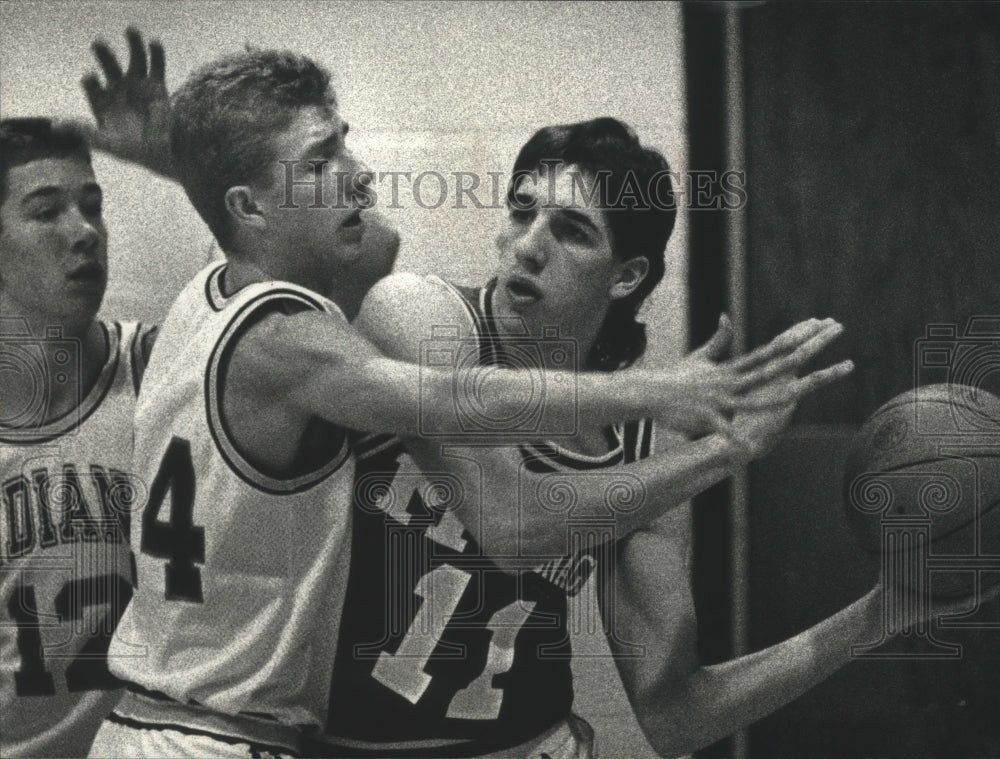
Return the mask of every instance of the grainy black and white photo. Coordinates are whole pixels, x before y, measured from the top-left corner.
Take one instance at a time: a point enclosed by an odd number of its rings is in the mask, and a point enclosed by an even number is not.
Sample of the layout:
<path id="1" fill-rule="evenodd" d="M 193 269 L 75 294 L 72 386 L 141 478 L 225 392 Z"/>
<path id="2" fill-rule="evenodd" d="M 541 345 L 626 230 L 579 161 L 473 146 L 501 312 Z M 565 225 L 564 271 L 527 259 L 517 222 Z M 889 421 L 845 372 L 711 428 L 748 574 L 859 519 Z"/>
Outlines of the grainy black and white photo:
<path id="1" fill-rule="evenodd" d="M 0 757 L 531 759 L 983 759 L 1000 756 L 1000 217 L 992 180 L 1000 171 L 1000 2 L 519 2 L 515 0 L 0 0 Z"/>

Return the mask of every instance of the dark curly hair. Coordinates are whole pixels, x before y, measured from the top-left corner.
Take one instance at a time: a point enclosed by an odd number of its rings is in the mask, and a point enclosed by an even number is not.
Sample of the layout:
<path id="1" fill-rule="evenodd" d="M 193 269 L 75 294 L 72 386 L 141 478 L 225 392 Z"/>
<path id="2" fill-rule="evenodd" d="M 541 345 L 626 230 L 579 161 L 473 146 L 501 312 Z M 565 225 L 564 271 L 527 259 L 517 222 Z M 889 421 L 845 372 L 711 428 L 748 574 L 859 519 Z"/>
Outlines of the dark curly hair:
<path id="1" fill-rule="evenodd" d="M 665 269 L 665 249 L 677 218 L 669 166 L 662 153 L 642 146 L 632 128 L 617 119 L 603 117 L 588 121 L 545 127 L 536 132 L 522 148 L 514 164 L 512 180 L 508 189 L 508 204 L 514 203 L 514 191 L 518 177 L 552 165 L 576 166 L 585 174 L 597 178 L 596 193 L 611 232 L 613 254 L 622 261 L 641 256 L 649 262 L 649 272 L 633 292 L 611 304 L 586 362 L 586 368 L 609 371 L 625 367 L 640 359 L 646 347 L 646 325 L 635 320 L 643 301 L 662 279 Z"/>

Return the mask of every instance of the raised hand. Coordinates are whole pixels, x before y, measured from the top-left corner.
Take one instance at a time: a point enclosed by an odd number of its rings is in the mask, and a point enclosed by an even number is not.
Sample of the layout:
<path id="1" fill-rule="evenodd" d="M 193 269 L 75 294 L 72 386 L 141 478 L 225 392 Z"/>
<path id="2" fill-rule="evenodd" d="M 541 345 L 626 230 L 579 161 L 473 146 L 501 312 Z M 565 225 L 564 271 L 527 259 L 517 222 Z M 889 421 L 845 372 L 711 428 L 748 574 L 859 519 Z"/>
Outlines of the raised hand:
<path id="1" fill-rule="evenodd" d="M 798 378 L 797 373 L 842 333 L 843 327 L 833 320 L 808 320 L 797 324 L 765 345 L 746 355 L 723 361 L 730 348 L 733 335 L 730 319 L 723 315 L 716 333 L 707 343 L 687 356 L 669 374 L 668 380 L 660 389 L 660 420 L 679 431 L 695 434 L 716 430 L 731 436 L 745 448 L 749 457 L 755 457 L 767 452 L 787 425 L 798 401 L 804 396 L 845 376 L 853 370 L 853 363 L 847 360 Z M 727 415 L 734 411 L 738 412 L 731 422 Z"/>
<path id="2" fill-rule="evenodd" d="M 849 374 L 853 369 L 853 361 L 844 361 L 801 377 L 795 376 L 803 367 L 843 333 L 843 326 L 831 319 L 819 320 L 812 319 L 795 325 L 765 345 L 744 356 L 731 360 L 728 365 L 738 375 L 737 383 L 741 391 L 747 394 L 747 402 L 739 407 L 761 407 L 770 404 L 782 405 L 793 402 Z"/>
<path id="3" fill-rule="evenodd" d="M 125 32 L 129 47 L 129 63 L 124 73 L 114 53 L 108 44 L 99 40 L 93 43 L 92 50 L 104 74 L 104 85 L 96 73 L 87 74 L 80 80 L 98 126 L 84 125 L 88 138 L 95 147 L 122 159 L 137 163 L 168 177 L 174 177 L 170 158 L 168 126 L 170 105 L 165 83 L 165 57 L 162 45 L 157 41 L 151 41 L 147 49 L 139 30 L 130 27 Z"/>
<path id="4" fill-rule="evenodd" d="M 842 326 L 828 319 L 819 330 L 809 335 L 810 330 L 797 330 L 798 325 L 780 335 L 767 345 L 739 360 L 745 362 L 739 366 L 747 371 L 743 376 L 756 375 L 769 378 L 764 384 L 760 384 L 744 396 L 742 404 L 733 418 L 730 436 L 741 447 L 744 461 L 756 459 L 768 453 L 774 446 L 789 424 L 800 400 L 807 395 L 849 374 L 854 368 L 853 362 L 848 360 L 812 372 L 802 377 L 797 377 L 795 372 L 822 350 L 843 331 Z M 785 369 L 784 373 L 771 376 L 776 367 Z M 789 351 L 782 356 L 780 350 Z"/>

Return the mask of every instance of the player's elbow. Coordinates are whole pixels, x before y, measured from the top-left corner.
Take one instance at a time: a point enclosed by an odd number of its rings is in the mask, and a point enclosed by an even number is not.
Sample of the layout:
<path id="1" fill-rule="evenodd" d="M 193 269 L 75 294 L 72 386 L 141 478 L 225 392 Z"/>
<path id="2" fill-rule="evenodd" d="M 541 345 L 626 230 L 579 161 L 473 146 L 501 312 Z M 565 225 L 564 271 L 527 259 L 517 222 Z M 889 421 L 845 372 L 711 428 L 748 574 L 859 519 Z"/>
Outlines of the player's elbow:
<path id="1" fill-rule="evenodd" d="M 647 741 L 658 755 L 665 758 L 686 756 L 713 743 L 723 736 L 716 736 L 718 729 L 713 711 L 700 703 L 690 681 L 679 678 L 669 683 L 661 683 L 641 689 L 633 687 L 629 695 L 637 721 Z"/>
<path id="2" fill-rule="evenodd" d="M 693 725 L 697 720 L 698 715 L 686 714 L 687 709 L 674 709 L 669 706 L 660 705 L 658 709 L 647 709 L 636 710 L 637 722 L 648 743 L 659 756 L 668 759 L 687 756 L 713 742 L 699 736 Z"/>

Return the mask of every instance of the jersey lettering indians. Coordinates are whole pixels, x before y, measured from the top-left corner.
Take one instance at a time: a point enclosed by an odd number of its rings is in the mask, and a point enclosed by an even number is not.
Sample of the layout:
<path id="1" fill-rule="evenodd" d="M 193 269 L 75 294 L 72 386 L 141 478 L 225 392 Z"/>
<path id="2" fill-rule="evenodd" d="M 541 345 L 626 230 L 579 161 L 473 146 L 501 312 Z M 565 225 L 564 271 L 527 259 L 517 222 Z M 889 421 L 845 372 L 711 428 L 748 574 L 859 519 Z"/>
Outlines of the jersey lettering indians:
<path id="1" fill-rule="evenodd" d="M 29 429 L 0 427 L 0 756 L 84 756 L 99 724 L 118 699 L 120 683 L 109 673 L 106 655 L 116 625 L 132 593 L 133 568 L 127 539 L 131 514 L 144 497 L 144 485 L 132 473 L 132 420 L 142 362 L 142 344 L 149 332 L 135 324 L 102 324 L 109 346 L 108 357 L 93 388 L 73 411 L 52 423 Z M 136 655 L 142 652 L 125 644 L 121 654 Z"/>

